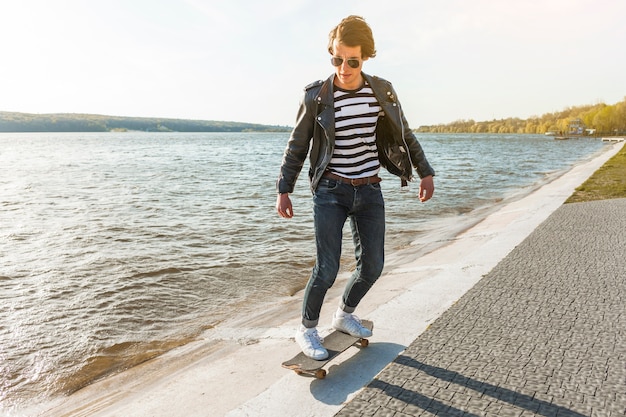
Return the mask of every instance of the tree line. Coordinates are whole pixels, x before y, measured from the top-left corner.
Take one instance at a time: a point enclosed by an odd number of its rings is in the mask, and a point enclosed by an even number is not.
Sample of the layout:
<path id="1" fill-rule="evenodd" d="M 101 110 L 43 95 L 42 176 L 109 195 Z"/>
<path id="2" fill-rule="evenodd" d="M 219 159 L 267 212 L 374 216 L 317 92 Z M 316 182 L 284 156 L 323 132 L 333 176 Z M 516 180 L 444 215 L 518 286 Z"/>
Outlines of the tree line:
<path id="1" fill-rule="evenodd" d="M 558 112 L 545 114 L 541 116 L 533 116 L 527 119 L 513 118 L 479 122 L 472 120 L 460 120 L 445 124 L 426 126 L 420 126 L 416 131 L 426 133 L 511 133 L 544 134 L 548 132 L 568 132 L 573 123 L 583 124 L 586 134 L 601 135 L 621 135 L 626 134 L 626 96 L 624 100 L 613 105 L 600 104 L 570 107 Z"/>
<path id="2" fill-rule="evenodd" d="M 175 132 L 282 132 L 291 130 L 286 126 L 281 126 L 223 121 L 215 121 L 157 118 L 145 118 L 63 113 L 55 114 L 38 114 L 7 112 L 0 112 L 0 132 L 91 132 L 124 131 Z"/>
<path id="3" fill-rule="evenodd" d="M 291 130 L 289 126 L 267 125 L 237 122 L 157 118 L 145 118 L 63 113 L 55 114 L 38 114 L 7 112 L 0 112 L 0 132 L 95 132 L 120 131 L 181 132 L 286 132 Z M 541 116 L 533 116 L 527 119 L 514 118 L 477 122 L 473 120 L 459 120 L 446 124 L 421 126 L 415 131 L 425 133 L 514 133 L 543 134 L 547 132 L 567 133 L 574 122 L 584 127 L 587 134 L 604 135 L 626 135 L 626 96 L 624 101 L 612 105 L 600 104 L 570 107 L 559 112 L 547 113 Z"/>

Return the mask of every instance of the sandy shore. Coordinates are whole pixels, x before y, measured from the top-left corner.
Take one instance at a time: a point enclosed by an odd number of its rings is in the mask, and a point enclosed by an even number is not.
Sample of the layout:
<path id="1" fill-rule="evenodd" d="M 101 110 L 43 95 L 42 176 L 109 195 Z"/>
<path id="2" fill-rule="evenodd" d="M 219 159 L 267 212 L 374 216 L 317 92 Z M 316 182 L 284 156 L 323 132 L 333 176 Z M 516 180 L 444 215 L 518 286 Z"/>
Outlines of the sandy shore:
<path id="1" fill-rule="evenodd" d="M 196 341 L 123 373 L 98 382 L 68 397 L 59 399 L 36 414 L 44 416 L 278 416 L 332 416 L 437 318 L 487 273 L 570 196 L 574 189 L 583 182 L 622 147 L 623 143 L 606 145 L 602 154 L 578 165 L 565 174 L 523 198 L 501 207 L 483 220 L 441 247 L 416 260 L 388 265 L 386 272 L 360 306 L 357 315 L 375 321 L 375 330 L 369 347 L 354 355 L 356 348 L 351 349 L 327 366 L 328 376 L 324 381 L 301 376 L 282 368 L 279 364 L 299 351 L 292 338 L 298 323 L 301 298 L 299 294 L 268 307 L 255 321 L 234 319 L 208 331 Z M 328 295 L 322 315 L 322 333 L 329 332 L 330 316 L 338 304 L 344 284 L 339 280 Z"/>

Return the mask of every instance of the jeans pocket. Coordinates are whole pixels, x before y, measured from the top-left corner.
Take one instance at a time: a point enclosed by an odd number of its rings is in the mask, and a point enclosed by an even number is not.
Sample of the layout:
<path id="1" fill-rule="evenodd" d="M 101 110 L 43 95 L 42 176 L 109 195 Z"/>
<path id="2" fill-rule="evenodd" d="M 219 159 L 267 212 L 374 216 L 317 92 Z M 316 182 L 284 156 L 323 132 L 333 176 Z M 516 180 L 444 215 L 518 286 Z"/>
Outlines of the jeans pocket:
<path id="1" fill-rule="evenodd" d="M 321 178 L 318 184 L 317 191 L 333 191 L 337 189 L 339 185 L 338 181 L 326 178 Z"/>

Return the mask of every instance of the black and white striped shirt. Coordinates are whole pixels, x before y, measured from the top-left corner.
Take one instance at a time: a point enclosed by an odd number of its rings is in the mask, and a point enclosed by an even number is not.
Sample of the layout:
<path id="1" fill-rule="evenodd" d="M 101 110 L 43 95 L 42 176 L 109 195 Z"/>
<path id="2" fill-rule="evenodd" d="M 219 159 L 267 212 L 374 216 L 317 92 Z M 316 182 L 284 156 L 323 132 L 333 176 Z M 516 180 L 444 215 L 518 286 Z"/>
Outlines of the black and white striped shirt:
<path id="1" fill-rule="evenodd" d="M 335 146 L 332 158 L 328 167 L 330 171 L 347 178 L 361 178 L 376 175 L 380 169 L 375 132 L 378 119 L 382 109 L 376 99 L 370 86 L 366 83 L 362 88 L 353 91 L 341 89 L 335 86 L 334 95 L 335 121 Z"/>

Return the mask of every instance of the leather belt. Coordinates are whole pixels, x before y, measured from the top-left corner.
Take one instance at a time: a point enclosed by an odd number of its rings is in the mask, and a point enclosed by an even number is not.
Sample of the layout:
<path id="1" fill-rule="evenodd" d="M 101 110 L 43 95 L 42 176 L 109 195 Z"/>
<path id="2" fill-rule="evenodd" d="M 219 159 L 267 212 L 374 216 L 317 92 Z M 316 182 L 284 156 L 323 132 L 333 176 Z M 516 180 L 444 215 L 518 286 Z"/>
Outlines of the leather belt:
<path id="1" fill-rule="evenodd" d="M 346 178 L 335 174 L 330 172 L 325 172 L 323 176 L 325 178 L 335 180 L 347 184 L 354 186 L 359 186 L 379 183 L 383 179 L 377 176 L 373 176 L 361 178 Z"/>

